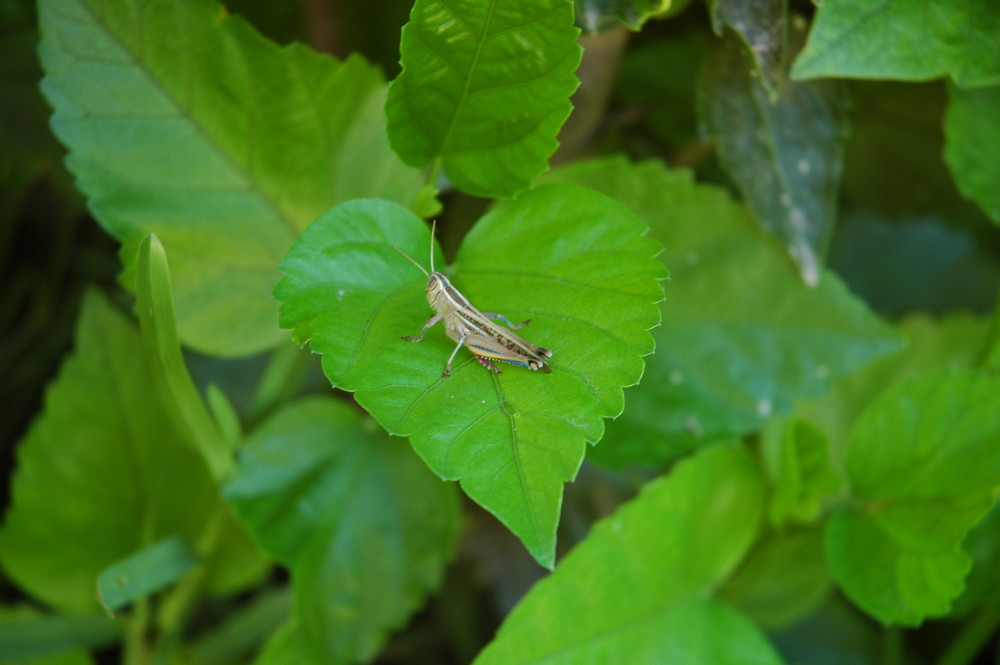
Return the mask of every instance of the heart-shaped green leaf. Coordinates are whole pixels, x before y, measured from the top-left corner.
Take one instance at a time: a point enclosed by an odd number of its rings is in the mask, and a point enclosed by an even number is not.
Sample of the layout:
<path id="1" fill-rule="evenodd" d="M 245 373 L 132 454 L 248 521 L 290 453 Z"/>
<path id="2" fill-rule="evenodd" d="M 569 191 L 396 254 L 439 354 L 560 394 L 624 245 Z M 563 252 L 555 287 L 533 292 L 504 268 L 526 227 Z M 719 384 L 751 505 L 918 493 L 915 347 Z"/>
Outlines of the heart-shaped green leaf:
<path id="1" fill-rule="evenodd" d="M 387 632 L 401 625 L 440 583 L 444 565 L 452 553 L 459 520 L 457 492 L 434 477 L 401 439 L 389 439 L 370 420 L 345 403 L 324 397 L 292 402 L 262 424 L 245 443 L 237 473 L 226 489 L 226 495 L 259 543 L 291 572 L 295 610 L 289 623 L 270 644 L 261 662 L 288 663 L 353 663 L 371 660 L 384 643 Z"/>
<path id="2" fill-rule="evenodd" d="M 648 330 L 657 324 L 663 266 L 654 259 L 661 245 L 643 235 L 648 228 L 635 214 L 601 194 L 575 186 L 557 185 L 531 190 L 498 206 L 482 219 L 464 241 L 454 267 L 454 285 L 484 311 L 498 311 L 514 321 L 533 320 L 519 335 L 553 351 L 551 375 L 503 365 L 503 374 L 490 374 L 463 348 L 455 358 L 449 379 L 441 373 L 455 345 L 437 325 L 419 345 L 400 340 L 400 336 L 417 334 L 430 313 L 424 297 L 425 279 L 393 246 L 422 261 L 431 243 L 426 225 L 405 208 L 383 200 L 359 200 L 340 204 L 322 216 L 302 234 L 280 266 L 286 276 L 274 291 L 281 305 L 281 326 L 292 330 L 294 339 L 323 355 L 323 368 L 333 385 L 356 393 L 356 399 L 391 433 L 409 436 L 416 450 L 440 477 L 460 481 L 464 490 L 517 534 L 540 563 L 551 566 L 563 484 L 574 477 L 583 457 L 585 442 L 597 442 L 604 433 L 603 418 L 620 415 L 624 405 L 622 387 L 637 383 L 654 342 Z M 437 255 L 434 266 L 443 270 L 443 261 Z"/>
<path id="3" fill-rule="evenodd" d="M 974 370 L 952 372 L 928 371 L 888 389 L 861 414 L 852 431 L 845 465 L 854 496 L 865 503 L 842 508 L 828 524 L 826 546 L 833 574 L 847 595 L 864 610 L 885 623 L 917 625 L 926 617 L 943 614 L 960 591 L 971 560 L 959 547 L 964 536 L 994 503 L 993 492 L 1000 481 L 1000 380 Z"/>
<path id="4" fill-rule="evenodd" d="M 547 169 L 547 161 L 558 145 L 556 134 L 571 111 L 570 96 L 579 84 L 573 73 L 580 61 L 582 51 L 576 40 L 579 32 L 573 25 L 573 5 L 566 0 L 450 0 L 417 0 L 401 38 L 402 73 L 391 83 L 386 104 L 387 130 L 393 149 L 409 164 L 420 167 L 439 157 L 451 181 L 463 191 L 482 196 L 508 195 L 529 187 L 533 178 Z"/>

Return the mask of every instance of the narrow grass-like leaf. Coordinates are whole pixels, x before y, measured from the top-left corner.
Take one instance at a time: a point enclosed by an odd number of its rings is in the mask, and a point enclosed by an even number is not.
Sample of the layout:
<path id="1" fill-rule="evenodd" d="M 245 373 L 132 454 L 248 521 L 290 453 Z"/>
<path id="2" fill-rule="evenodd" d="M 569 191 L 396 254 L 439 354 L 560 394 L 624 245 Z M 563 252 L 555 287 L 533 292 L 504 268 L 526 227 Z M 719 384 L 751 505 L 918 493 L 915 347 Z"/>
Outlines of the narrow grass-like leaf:
<path id="1" fill-rule="evenodd" d="M 991 3 L 973 0 L 927 3 L 921 0 L 828 0 L 818 8 L 807 44 L 793 67 L 792 75 L 799 79 L 831 77 L 875 78 L 920 81 L 948 75 L 961 87 L 981 87 L 1000 84 L 1000 16 Z"/>
<path id="2" fill-rule="evenodd" d="M 52 658 L 69 653 L 81 654 L 79 662 L 93 663 L 82 655 L 83 650 L 107 646 L 121 638 L 121 623 L 115 621 L 102 612 L 98 614 L 58 614 L 44 615 L 31 608 L 2 606 L 0 610 L 0 652 L 4 661 L 9 663 L 48 664 L 46 657 Z"/>
<path id="3" fill-rule="evenodd" d="M 721 161 L 741 191 L 758 220 L 786 245 L 808 285 L 815 286 L 821 277 L 823 260 L 835 220 L 836 202 L 843 162 L 843 146 L 847 124 L 846 93 L 842 86 L 834 81 L 801 82 L 787 81 L 771 94 L 755 72 L 745 47 L 729 32 L 710 47 L 699 85 L 699 106 L 702 119 L 716 141 Z"/>
<path id="4" fill-rule="evenodd" d="M 803 619 L 829 596 L 832 589 L 832 579 L 823 554 L 823 531 L 819 528 L 776 532 L 768 532 L 749 554 L 736 572 L 719 591 L 720 598 L 746 613 L 757 625 L 770 631 L 777 631 Z"/>
<path id="5" fill-rule="evenodd" d="M 176 581 L 190 569 L 197 561 L 197 557 L 185 539 L 178 536 L 169 536 L 145 547 L 141 550 L 105 568 L 97 577 L 97 591 L 102 604 L 110 613 L 116 611 L 143 597 L 159 590 Z"/>
<path id="6" fill-rule="evenodd" d="M 440 582 L 444 565 L 451 555 L 458 527 L 457 493 L 432 475 L 402 440 L 388 438 L 348 406 L 324 397 L 290 404 L 254 432 L 244 449 L 238 473 L 226 489 L 226 495 L 263 546 L 291 571 L 294 591 L 294 612 L 288 637 L 298 657 L 275 662 L 354 663 L 368 661 L 378 652 L 388 631 L 399 627 Z"/>
<path id="7" fill-rule="evenodd" d="M 945 157 L 956 183 L 964 195 L 975 201 L 989 218 L 996 224 L 1000 224 L 1000 188 L 996 187 L 1000 179 L 1000 161 L 996 157 L 1000 152 L 1000 84 L 993 87 L 979 90 L 963 90 L 951 85 L 949 89 L 949 101 L 944 124 L 946 134 Z"/>
<path id="8" fill-rule="evenodd" d="M 382 130 L 385 87 L 379 70 L 356 57 L 340 63 L 296 43 L 283 48 L 266 40 L 247 23 L 209 0 L 172 1 L 41 0 L 38 7 L 44 80 L 41 87 L 55 110 L 51 127 L 70 151 L 67 162 L 98 221 L 123 243 L 124 280 L 129 283 L 139 241 L 155 231 L 171 255 L 179 332 L 185 345 L 220 356 L 246 355 L 272 346 L 282 339 L 270 293 L 278 279 L 277 264 L 299 231 L 330 205 L 352 197 L 377 195 L 410 205 L 420 186 L 418 176 L 390 152 Z"/>
<path id="9" fill-rule="evenodd" d="M 640 496 L 594 527 L 585 539 L 560 563 L 554 574 L 538 583 L 508 616 L 493 642 L 476 658 L 475 665 L 534 663 L 544 665 L 580 663 L 651 663 L 776 664 L 782 661 L 763 636 L 746 618 L 711 597 L 714 591 L 729 576 L 754 542 L 762 517 L 763 489 L 754 461 L 744 448 L 726 445 L 709 449 L 677 465 L 670 475 L 647 485 Z"/>
<path id="10" fill-rule="evenodd" d="M 553 350 L 551 375 L 505 365 L 501 376 L 485 371 L 465 349 L 456 356 L 450 379 L 441 377 L 444 366 L 455 345 L 438 325 L 417 345 L 399 338 L 417 334 L 430 314 L 424 292 L 427 279 L 392 247 L 398 247 L 424 264 L 431 241 L 425 224 L 400 206 L 382 201 L 354 201 L 335 207 L 305 231 L 281 265 L 286 278 L 277 287 L 282 326 L 292 330 L 293 338 L 323 355 L 323 369 L 335 386 L 356 392 L 356 399 L 391 433 L 410 436 L 415 449 L 440 477 L 460 481 L 466 493 L 505 523 L 543 565 L 552 566 L 563 482 L 573 478 L 582 460 L 586 443 L 601 440 L 605 418 L 620 415 L 624 404 L 622 388 L 637 382 L 654 343 L 648 330 L 660 321 L 656 303 L 663 295 L 657 281 L 666 271 L 654 258 L 660 245 L 643 235 L 647 227 L 628 210 L 604 196 L 582 188 L 563 185 L 534 189 L 493 209 L 468 234 L 455 261 L 453 284 L 482 310 L 500 312 L 513 321 L 532 320 L 520 333 L 526 340 Z M 444 260 L 437 255 L 435 268 L 445 270 Z"/>
<path id="11" fill-rule="evenodd" d="M 84 612 L 98 607 L 95 580 L 107 566 L 164 537 L 177 534 L 195 543 L 222 508 L 216 487 L 203 459 L 186 443 L 167 410 L 155 396 L 153 378 L 145 362 L 139 331 L 100 297 L 92 293 L 85 297 L 76 338 L 76 349 L 46 393 L 45 408 L 18 449 L 18 464 L 12 487 L 12 505 L 0 536 L 0 559 L 7 574 L 31 595 L 57 608 Z M 239 539 L 234 535 L 227 552 L 236 557 Z M 244 575 L 231 558 L 229 575 Z"/>
<path id="12" fill-rule="evenodd" d="M 558 145 L 556 134 L 572 109 L 569 98 L 579 83 L 573 74 L 580 62 L 581 50 L 575 41 L 579 31 L 573 27 L 573 6 L 569 0 L 417 0 L 401 38 L 402 73 L 391 83 L 387 102 L 388 132 L 392 146 L 407 163 L 420 167 L 439 158 L 451 182 L 462 191 L 479 196 L 505 196 L 527 188 L 535 176 L 547 169 L 547 161 Z"/>
<path id="13" fill-rule="evenodd" d="M 866 409 L 855 424 L 848 449 L 847 470 L 853 493 L 863 504 L 842 509 L 828 525 L 826 546 L 831 568 L 838 583 L 855 603 L 884 623 L 918 624 L 926 617 L 944 614 L 963 588 L 962 581 L 970 566 L 969 557 L 959 548 L 962 538 L 993 504 L 992 492 L 1000 483 L 1000 380 L 972 370 L 954 373 L 931 371 L 889 389 Z"/>
<path id="14" fill-rule="evenodd" d="M 175 323 L 170 274 L 164 249 L 156 236 L 150 234 L 140 244 L 136 268 L 136 305 L 143 342 L 144 357 L 149 361 L 155 384 L 162 401 L 168 408 L 178 428 L 186 434 L 183 440 L 191 442 L 204 459 L 216 480 L 224 478 L 232 467 L 232 453 L 229 443 L 209 413 L 197 390 L 184 362 Z"/>
<path id="15" fill-rule="evenodd" d="M 580 164 L 557 171 L 547 177 L 588 185 L 623 202 L 650 224 L 653 235 L 667 247 L 662 258 L 672 271 L 662 325 L 654 331 L 658 350 L 650 360 L 640 388 L 630 396 L 630 408 L 609 427 L 607 440 L 593 452 L 600 460 L 615 465 L 633 462 L 657 465 L 706 441 L 758 430 L 771 416 L 788 412 L 797 399 L 822 393 L 836 379 L 899 347 L 899 337 L 845 289 L 835 275 L 825 272 L 817 288 L 808 288 L 797 278 L 780 249 L 755 226 L 746 210 L 719 188 L 695 184 L 687 171 L 669 171 L 654 162 L 635 164 L 616 158 Z"/>

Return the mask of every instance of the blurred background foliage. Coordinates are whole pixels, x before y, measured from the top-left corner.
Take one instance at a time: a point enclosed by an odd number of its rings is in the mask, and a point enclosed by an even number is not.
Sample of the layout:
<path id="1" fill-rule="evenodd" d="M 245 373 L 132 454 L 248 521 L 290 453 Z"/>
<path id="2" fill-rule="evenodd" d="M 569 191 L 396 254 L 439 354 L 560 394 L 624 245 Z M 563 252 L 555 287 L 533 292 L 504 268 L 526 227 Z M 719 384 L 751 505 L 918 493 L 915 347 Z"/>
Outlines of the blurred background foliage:
<path id="1" fill-rule="evenodd" d="M 958 192 L 943 159 L 942 117 L 947 97 L 944 80 L 922 83 L 850 81 L 850 123 L 838 218 L 827 261 L 877 312 L 895 318 L 915 312 L 990 311 L 1000 284 L 1000 229 Z M 83 289 L 93 285 L 123 301 L 127 296 L 114 286 L 118 270 L 117 245 L 90 217 L 62 162 L 64 151 L 48 129 L 49 108 L 40 95 L 34 3 L 29 0 L 0 0 L 0 378 L 0 457 L 3 469 L 2 501 L 7 505 L 14 446 L 40 407 L 44 389 L 69 349 Z M 618 25 L 581 38 L 585 48 L 581 88 L 554 163 L 564 163 L 585 156 L 618 152 L 694 169 L 699 180 L 732 187 L 699 127 L 696 111 L 696 84 L 706 42 L 714 38 L 704 5 L 681 2 L 667 19 L 647 22 L 638 34 Z M 468 662 L 489 638 L 501 618 L 539 574 L 515 538 L 488 520 L 476 518 L 479 509 L 465 502 L 470 515 L 462 548 L 489 551 L 492 568 L 473 568 L 466 556 L 450 567 L 441 593 L 389 645 L 379 662 L 396 662 L 395 655 L 425 653 L 425 662 Z M 383 0 L 376 8 L 360 0 L 232 0 L 225 4 L 279 44 L 297 40 L 340 58 L 357 51 L 382 68 L 389 80 L 399 72 L 399 34 L 412 4 L 407 0 Z M 585 465 L 577 482 L 567 486 L 559 549 L 567 549 L 582 538 L 593 520 L 607 514 L 643 480 Z M 836 600 L 793 633 L 776 638 L 786 653 L 807 653 L 812 631 L 840 625 L 839 638 L 856 646 L 860 663 L 878 638 L 874 626 Z M 211 375 L 244 414 L 250 411 L 251 387 L 265 370 L 263 358 L 223 361 L 191 355 L 189 359 L 195 377 Z M 445 248 L 451 251 L 488 203 L 455 192 L 445 194 Z M 304 390 L 325 386 L 325 380 L 315 371 L 306 374 Z M 790 2 L 793 12 L 811 16 L 811 2 Z M 5 602 L 19 598 L 14 588 L 2 587 Z"/>

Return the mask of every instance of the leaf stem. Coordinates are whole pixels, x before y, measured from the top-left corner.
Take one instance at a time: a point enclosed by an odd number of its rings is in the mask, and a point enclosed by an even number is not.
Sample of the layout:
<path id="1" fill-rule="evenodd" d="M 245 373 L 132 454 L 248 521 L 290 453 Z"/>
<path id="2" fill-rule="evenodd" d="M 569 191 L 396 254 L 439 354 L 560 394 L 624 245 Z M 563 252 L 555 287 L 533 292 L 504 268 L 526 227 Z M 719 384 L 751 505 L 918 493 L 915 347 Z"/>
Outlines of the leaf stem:
<path id="1" fill-rule="evenodd" d="M 985 603 L 981 609 L 972 620 L 967 622 L 939 659 L 936 665 L 967 665 L 973 662 L 986 643 L 995 633 L 1000 625 L 1000 600 L 994 599 Z"/>

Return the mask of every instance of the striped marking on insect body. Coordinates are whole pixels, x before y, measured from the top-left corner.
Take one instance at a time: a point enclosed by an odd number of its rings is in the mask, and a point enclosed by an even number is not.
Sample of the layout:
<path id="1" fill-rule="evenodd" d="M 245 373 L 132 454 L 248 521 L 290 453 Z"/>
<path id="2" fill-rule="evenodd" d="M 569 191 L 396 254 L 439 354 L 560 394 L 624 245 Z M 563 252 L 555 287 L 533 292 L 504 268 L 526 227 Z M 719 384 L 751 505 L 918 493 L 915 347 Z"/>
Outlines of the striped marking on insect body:
<path id="1" fill-rule="evenodd" d="M 428 277 L 426 295 L 428 302 L 435 313 L 426 323 L 417 337 L 403 336 L 403 341 L 420 342 L 429 328 L 440 322 L 444 322 L 446 335 L 458 343 L 446 362 L 443 377 L 450 377 L 451 364 L 462 345 L 468 347 L 482 366 L 498 374 L 502 372 L 490 361 L 510 363 L 530 370 L 548 373 L 552 371 L 547 361 L 552 355 L 552 351 L 528 342 L 494 320 L 500 319 L 512 329 L 518 329 L 529 323 L 530 319 L 516 325 L 499 313 L 481 312 L 453 286 L 445 275 L 434 268 L 433 246 L 436 224 L 432 225 L 430 261 L 430 273 L 397 246 L 398 251 Z"/>

